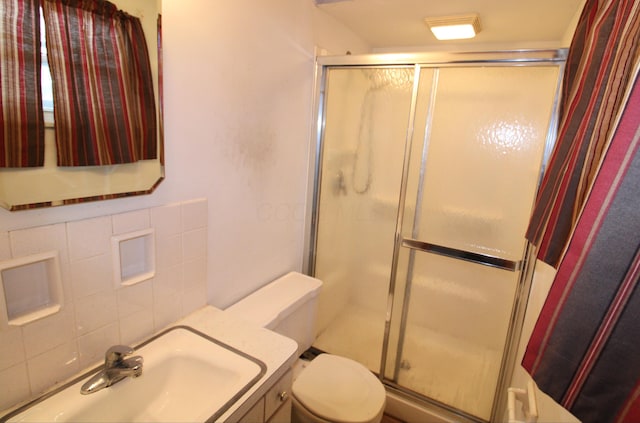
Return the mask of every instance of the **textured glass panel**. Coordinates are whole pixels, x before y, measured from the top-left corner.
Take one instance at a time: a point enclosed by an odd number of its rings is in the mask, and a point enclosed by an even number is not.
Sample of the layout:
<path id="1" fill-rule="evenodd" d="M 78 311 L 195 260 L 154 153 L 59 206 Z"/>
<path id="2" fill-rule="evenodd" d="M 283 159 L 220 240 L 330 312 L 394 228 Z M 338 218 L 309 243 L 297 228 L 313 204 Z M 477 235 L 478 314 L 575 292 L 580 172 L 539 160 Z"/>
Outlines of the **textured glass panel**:
<path id="1" fill-rule="evenodd" d="M 397 383 L 411 390 L 470 414 L 489 420 L 499 373 L 514 295 L 520 273 L 506 271 L 422 252 L 414 252 L 413 269 L 406 280 L 398 280 L 398 285 L 408 289 L 410 294 L 406 305 L 406 322 L 403 335 L 403 342 L 390 358 L 394 359 L 399 356 L 399 369 Z M 395 370 L 393 361 L 389 360 L 384 374 L 391 378 Z M 401 255 L 401 262 L 408 262 L 411 250 L 403 248 Z"/>
<path id="2" fill-rule="evenodd" d="M 512 67 L 440 68 L 436 81 L 437 91 L 425 126 L 416 126 L 411 173 L 414 183 L 407 196 L 416 196 L 421 211 L 417 217 L 420 226 L 405 225 L 404 235 L 435 244 L 515 260 L 521 259 L 525 232 L 535 194 L 546 139 L 553 108 L 558 67 Z M 424 139 L 428 144 L 423 167 L 417 149 L 422 147 Z M 428 103 L 421 91 L 420 103 Z M 426 172 L 423 180 L 417 175 L 421 171 Z M 423 187 L 416 186 L 422 180 Z"/>
<path id="3" fill-rule="evenodd" d="M 321 173 L 315 276 L 324 282 L 319 303 L 317 348 L 356 359 L 375 371 L 379 371 L 396 222 L 404 153 L 411 101 L 414 69 L 408 68 L 375 68 L 329 69 L 325 94 L 325 121 Z"/>

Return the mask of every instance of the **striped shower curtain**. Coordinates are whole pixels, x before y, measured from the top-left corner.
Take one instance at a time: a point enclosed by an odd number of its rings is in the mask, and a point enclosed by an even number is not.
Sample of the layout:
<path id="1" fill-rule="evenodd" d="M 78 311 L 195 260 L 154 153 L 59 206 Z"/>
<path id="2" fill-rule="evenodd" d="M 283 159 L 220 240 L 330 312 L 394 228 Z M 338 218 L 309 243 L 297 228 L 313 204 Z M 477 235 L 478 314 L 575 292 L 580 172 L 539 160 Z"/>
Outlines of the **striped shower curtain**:
<path id="1" fill-rule="evenodd" d="M 640 3 L 636 0 L 587 0 L 570 49 L 565 73 L 561 122 L 558 141 L 540 191 L 527 236 L 530 241 L 539 246 L 539 258 L 559 269 L 527 346 L 522 364 L 541 389 L 585 423 L 624 422 L 640 422 L 640 292 L 637 286 L 640 276 L 640 96 L 638 76 L 640 65 Z"/>

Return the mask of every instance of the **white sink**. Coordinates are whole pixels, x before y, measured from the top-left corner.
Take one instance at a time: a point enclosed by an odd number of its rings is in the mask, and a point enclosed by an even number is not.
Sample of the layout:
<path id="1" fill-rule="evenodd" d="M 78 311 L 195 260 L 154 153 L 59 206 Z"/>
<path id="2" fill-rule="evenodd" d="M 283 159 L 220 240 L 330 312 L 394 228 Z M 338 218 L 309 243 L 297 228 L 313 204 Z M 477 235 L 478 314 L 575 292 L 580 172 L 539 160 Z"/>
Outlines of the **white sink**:
<path id="1" fill-rule="evenodd" d="M 109 387 L 88 395 L 81 395 L 80 387 L 95 371 L 85 374 L 43 398 L 35 401 L 2 418 L 0 422 L 195 422 L 215 421 L 266 372 L 266 367 L 262 362 L 183 325 L 165 331 L 136 348 L 135 355 L 141 355 L 144 359 L 142 376 L 135 378 L 127 378 Z"/>

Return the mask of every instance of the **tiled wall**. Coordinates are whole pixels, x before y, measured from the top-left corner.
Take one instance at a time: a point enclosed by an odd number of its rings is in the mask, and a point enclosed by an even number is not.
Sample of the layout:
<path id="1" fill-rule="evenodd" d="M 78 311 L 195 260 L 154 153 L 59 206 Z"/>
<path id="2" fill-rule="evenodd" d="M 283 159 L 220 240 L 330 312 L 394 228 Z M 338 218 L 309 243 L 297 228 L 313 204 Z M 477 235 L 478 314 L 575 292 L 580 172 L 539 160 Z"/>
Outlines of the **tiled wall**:
<path id="1" fill-rule="evenodd" d="M 0 318 L 0 411 L 37 395 L 59 382 L 102 361 L 107 347 L 116 344 L 135 344 L 142 339 L 206 304 L 207 200 L 202 199 L 119 214 L 0 233 L 0 261 L 54 250 L 58 250 L 63 289 L 63 306 L 60 312 L 20 327 L 7 325 L 5 317 Z M 156 274 L 153 278 L 128 287 L 116 288 L 113 279 L 111 236 L 149 228 L 155 229 Z"/>

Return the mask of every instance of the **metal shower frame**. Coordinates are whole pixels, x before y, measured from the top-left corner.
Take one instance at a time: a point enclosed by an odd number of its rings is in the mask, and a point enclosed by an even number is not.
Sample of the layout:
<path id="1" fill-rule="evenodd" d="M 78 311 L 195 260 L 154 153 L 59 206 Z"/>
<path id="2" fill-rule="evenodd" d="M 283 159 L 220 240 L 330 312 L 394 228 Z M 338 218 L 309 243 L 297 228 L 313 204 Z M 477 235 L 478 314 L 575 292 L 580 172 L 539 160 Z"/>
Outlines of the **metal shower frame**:
<path id="1" fill-rule="evenodd" d="M 433 406 L 456 417 L 478 422 L 482 421 L 459 410 L 403 388 L 385 377 L 385 368 L 389 344 L 389 335 L 400 247 L 409 247 L 413 251 L 420 250 L 512 271 L 521 271 L 512 308 L 492 410 L 490 421 L 502 421 L 507 399 L 507 388 L 512 377 L 534 271 L 536 250 L 533 245 L 526 242 L 522 259 L 518 261 L 511 261 L 430 244 L 402 237 L 403 212 L 406 196 L 409 162 L 413 136 L 420 70 L 424 68 L 438 68 L 472 66 L 503 66 L 506 62 L 511 66 L 531 66 L 555 64 L 559 67 L 559 75 L 552 115 L 543 155 L 538 187 L 555 142 L 558 123 L 558 101 L 560 93 L 562 76 L 567 55 L 567 49 L 550 50 L 526 50 L 483 52 L 439 53 L 411 53 L 332 56 L 321 56 L 316 59 L 312 122 L 313 126 L 311 136 L 314 148 L 310 148 L 309 163 L 315 164 L 310 170 L 308 186 L 309 197 L 307 203 L 312 205 L 306 211 L 304 271 L 312 276 L 315 272 L 315 253 L 317 245 L 318 211 L 322 173 L 323 145 L 322 141 L 325 125 L 325 94 L 328 70 L 332 68 L 378 68 L 386 66 L 400 67 L 413 67 L 415 74 L 406 136 L 402 179 L 396 223 L 395 241 L 390 279 L 384 338 L 379 377 L 387 388 L 403 396 L 428 406 Z M 405 332 L 406 316 L 402 317 L 400 333 Z"/>

